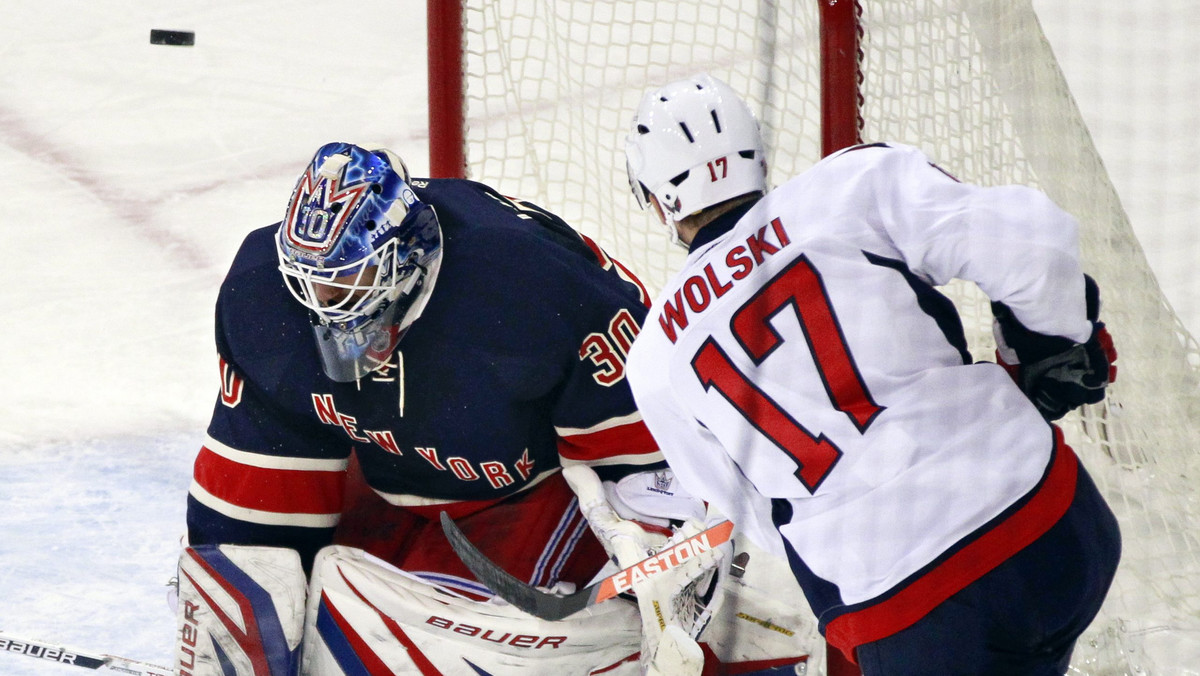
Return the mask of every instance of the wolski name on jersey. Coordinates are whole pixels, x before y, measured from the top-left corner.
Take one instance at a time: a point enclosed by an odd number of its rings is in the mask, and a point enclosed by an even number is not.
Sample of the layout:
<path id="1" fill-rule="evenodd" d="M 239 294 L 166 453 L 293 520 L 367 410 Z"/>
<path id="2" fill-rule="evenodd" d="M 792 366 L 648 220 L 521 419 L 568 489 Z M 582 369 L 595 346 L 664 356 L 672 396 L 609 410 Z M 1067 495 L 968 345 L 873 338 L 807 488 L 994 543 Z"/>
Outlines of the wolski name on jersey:
<path id="1" fill-rule="evenodd" d="M 694 314 L 702 313 L 713 301 L 729 292 L 737 282 L 745 278 L 769 256 L 777 253 L 791 243 L 779 217 L 775 219 L 746 238 L 744 242 L 730 248 L 725 252 L 723 269 L 719 274 L 711 262 L 702 267 L 702 274 L 689 276 L 675 292 L 672 300 L 667 300 L 658 318 L 659 325 L 669 340 L 675 344 L 679 333 L 688 327 L 689 321 L 688 311 Z M 767 238 L 768 226 L 774 235 L 774 243 Z"/>
<path id="2" fill-rule="evenodd" d="M 513 485 L 517 480 L 514 472 L 523 480 L 528 480 L 533 473 L 534 462 L 526 449 L 521 458 L 513 462 L 512 472 L 504 462 L 496 461 L 480 462 L 477 469 L 467 458 L 457 457 L 440 458 L 436 448 L 430 447 L 414 447 L 415 452 L 437 469 L 450 472 L 462 481 L 473 481 L 484 478 L 496 489 Z M 339 412 L 332 395 L 313 393 L 312 398 L 317 416 L 323 423 L 340 427 L 352 440 L 363 443 L 373 443 L 393 455 L 405 455 L 391 430 L 364 430 L 359 428 L 356 417 Z"/>

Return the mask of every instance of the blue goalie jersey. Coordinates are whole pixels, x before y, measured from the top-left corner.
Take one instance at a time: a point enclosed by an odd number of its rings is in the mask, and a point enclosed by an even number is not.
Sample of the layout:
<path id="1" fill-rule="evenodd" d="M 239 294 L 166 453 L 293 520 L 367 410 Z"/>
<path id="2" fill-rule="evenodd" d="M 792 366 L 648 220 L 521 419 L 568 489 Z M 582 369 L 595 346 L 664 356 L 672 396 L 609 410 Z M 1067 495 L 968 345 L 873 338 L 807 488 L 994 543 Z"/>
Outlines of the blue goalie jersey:
<path id="1" fill-rule="evenodd" d="M 458 517 L 526 490 L 570 463 L 588 463 L 606 480 L 666 466 L 636 409 L 625 378 L 625 356 L 646 314 L 647 296 L 635 278 L 597 246 L 543 209 L 504 197 L 483 185 L 463 179 L 413 180 L 419 199 L 433 206 L 442 224 L 445 256 L 429 303 L 385 366 L 356 382 L 337 383 L 323 375 L 308 312 L 289 295 L 279 271 L 274 239 L 278 225 L 255 230 L 246 238 L 221 288 L 216 308 L 216 339 L 223 385 L 198 459 L 187 505 L 190 543 L 237 543 L 293 547 L 308 557 L 331 539 L 343 507 L 345 473 L 353 450 L 367 484 L 389 504 L 430 516 L 444 509 Z"/>

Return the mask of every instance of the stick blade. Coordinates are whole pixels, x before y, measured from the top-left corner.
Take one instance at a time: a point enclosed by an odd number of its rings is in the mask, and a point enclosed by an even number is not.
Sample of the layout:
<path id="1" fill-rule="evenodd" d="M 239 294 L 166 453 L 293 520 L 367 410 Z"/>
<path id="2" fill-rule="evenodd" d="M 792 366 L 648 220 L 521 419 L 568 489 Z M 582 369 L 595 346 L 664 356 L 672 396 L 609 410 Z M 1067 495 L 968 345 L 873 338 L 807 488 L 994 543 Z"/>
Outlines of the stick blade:
<path id="1" fill-rule="evenodd" d="M 445 511 L 440 516 L 443 530 L 455 552 L 467 567 L 478 579 L 498 596 L 517 608 L 538 618 L 553 621 L 560 620 L 588 606 L 590 598 L 595 595 L 597 584 L 570 595 L 561 596 L 541 591 L 516 578 L 489 559 L 469 541 Z"/>
<path id="2" fill-rule="evenodd" d="M 471 543 L 446 513 L 442 511 L 441 519 L 443 530 L 455 552 L 471 572 L 497 595 L 522 611 L 542 619 L 554 621 L 563 619 L 587 607 L 615 597 L 631 589 L 637 579 L 650 577 L 672 569 L 725 543 L 731 538 L 734 525 L 728 521 L 723 521 L 691 537 L 572 594 L 558 595 L 542 591 L 517 579 L 488 558 Z"/>

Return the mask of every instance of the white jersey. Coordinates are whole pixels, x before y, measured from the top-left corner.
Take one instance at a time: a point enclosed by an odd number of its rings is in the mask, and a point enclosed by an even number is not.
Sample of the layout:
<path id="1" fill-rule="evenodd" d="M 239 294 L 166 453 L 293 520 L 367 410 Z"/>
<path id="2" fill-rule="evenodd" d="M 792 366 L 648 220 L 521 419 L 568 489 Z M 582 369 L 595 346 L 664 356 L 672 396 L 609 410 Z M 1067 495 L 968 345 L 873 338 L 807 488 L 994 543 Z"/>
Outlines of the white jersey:
<path id="1" fill-rule="evenodd" d="M 1052 456 L 1052 429 L 999 365 L 969 362 L 957 313 L 932 287 L 958 277 L 976 283 L 992 300 L 1004 302 L 1028 329 L 1084 342 L 1093 330 L 1086 316 L 1075 221 L 1037 190 L 1018 186 L 983 188 L 954 181 L 914 147 L 877 144 L 843 151 L 769 193 L 730 227 L 720 220 L 701 231 L 684 268 L 657 299 L 631 352 L 628 375 L 642 415 L 685 488 L 715 505 L 764 549 L 782 555 L 781 533 L 814 576 L 836 585 L 844 605 L 873 600 L 921 570 L 1039 486 Z M 772 498 L 790 503 L 790 520 L 772 523 Z"/>

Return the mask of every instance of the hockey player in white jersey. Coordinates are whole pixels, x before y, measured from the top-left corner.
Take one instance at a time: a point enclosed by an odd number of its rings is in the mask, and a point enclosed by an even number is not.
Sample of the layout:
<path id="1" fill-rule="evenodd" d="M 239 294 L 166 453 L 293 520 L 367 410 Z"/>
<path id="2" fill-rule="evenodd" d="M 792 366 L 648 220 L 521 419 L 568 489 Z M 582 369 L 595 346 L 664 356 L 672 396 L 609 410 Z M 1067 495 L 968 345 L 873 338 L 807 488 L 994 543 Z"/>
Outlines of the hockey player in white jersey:
<path id="1" fill-rule="evenodd" d="M 827 157 L 809 170 L 769 192 L 759 128 L 749 108 L 727 85 L 705 74 L 667 85 L 644 96 L 626 141 L 630 185 L 643 208 L 652 208 L 689 252 L 685 266 L 658 297 L 630 354 L 628 374 L 640 411 L 678 477 L 690 492 L 712 503 L 760 546 L 788 560 L 829 642 L 867 674 L 1065 674 L 1075 640 L 1093 619 L 1107 592 L 1121 552 L 1117 522 L 1053 421 L 1081 404 L 1098 402 L 1115 373 L 1115 349 L 1099 318 L 1099 291 L 1080 267 L 1076 222 L 1040 192 L 1023 186 L 981 187 L 956 181 L 915 148 L 886 142 L 852 147 Z M 974 281 L 993 302 L 1002 365 L 971 361 L 957 311 L 934 287 L 956 278 Z"/>

